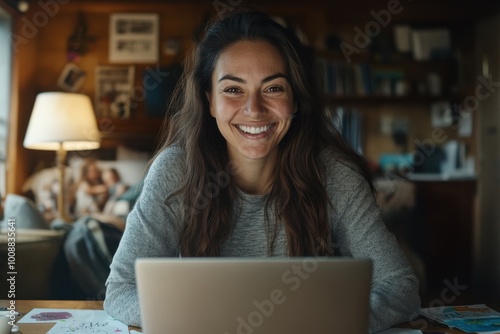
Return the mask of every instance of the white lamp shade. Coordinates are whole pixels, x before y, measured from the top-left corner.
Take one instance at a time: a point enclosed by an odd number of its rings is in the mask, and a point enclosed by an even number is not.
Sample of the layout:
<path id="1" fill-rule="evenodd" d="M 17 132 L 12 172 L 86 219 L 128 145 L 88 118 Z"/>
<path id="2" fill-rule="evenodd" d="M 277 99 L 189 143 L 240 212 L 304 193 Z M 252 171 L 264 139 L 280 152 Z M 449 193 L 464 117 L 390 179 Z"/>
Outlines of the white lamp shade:
<path id="1" fill-rule="evenodd" d="M 98 149 L 100 145 L 100 137 L 90 98 L 82 94 L 57 92 L 47 92 L 38 94 L 35 102 L 24 141 L 24 147 L 37 150 L 59 150 L 62 143 L 62 148 L 67 151 Z"/>

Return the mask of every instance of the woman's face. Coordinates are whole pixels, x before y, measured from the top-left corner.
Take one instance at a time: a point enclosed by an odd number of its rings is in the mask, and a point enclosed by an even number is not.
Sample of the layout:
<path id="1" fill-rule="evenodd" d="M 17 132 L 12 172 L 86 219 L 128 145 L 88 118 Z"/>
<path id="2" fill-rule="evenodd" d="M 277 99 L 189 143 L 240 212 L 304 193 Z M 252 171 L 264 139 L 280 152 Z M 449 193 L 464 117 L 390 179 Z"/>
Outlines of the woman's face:
<path id="1" fill-rule="evenodd" d="M 283 60 L 277 49 L 266 41 L 240 41 L 231 45 L 219 55 L 216 65 L 212 74 L 212 91 L 207 94 L 210 104 L 210 113 L 215 118 L 220 132 L 227 142 L 228 152 L 230 159 L 265 159 L 276 153 L 277 146 L 289 129 L 292 120 L 293 106 L 293 99 L 291 86 L 287 77 Z"/>
<path id="2" fill-rule="evenodd" d="M 101 174 L 101 173 L 98 167 L 94 164 L 90 164 L 87 168 L 86 175 L 86 180 L 91 183 L 95 183 L 99 181 Z"/>

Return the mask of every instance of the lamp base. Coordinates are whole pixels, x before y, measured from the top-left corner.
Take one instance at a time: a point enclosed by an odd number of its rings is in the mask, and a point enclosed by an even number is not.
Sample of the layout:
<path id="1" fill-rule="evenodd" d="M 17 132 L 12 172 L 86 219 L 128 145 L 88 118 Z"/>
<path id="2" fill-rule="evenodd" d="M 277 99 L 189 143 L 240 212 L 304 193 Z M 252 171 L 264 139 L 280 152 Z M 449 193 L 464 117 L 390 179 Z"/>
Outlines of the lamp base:
<path id="1" fill-rule="evenodd" d="M 68 223 L 72 222 L 72 218 L 67 215 L 66 210 L 67 210 L 65 202 L 65 166 L 66 152 L 64 148 L 62 142 L 56 156 L 56 164 L 58 169 L 59 183 L 59 190 L 57 200 L 58 214 L 56 220 L 59 220 L 63 222 Z"/>

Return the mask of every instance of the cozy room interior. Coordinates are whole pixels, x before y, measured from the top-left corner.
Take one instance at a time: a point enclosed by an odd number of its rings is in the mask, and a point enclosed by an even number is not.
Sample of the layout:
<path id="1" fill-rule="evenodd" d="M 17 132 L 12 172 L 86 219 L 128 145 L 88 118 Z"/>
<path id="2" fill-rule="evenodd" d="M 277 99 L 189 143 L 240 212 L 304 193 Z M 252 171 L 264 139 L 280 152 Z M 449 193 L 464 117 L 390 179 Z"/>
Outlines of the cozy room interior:
<path id="1" fill-rule="evenodd" d="M 420 279 L 423 305 L 498 301 L 500 294 L 500 212 L 497 201 L 499 170 L 498 127 L 500 123 L 500 94 L 496 91 L 500 75 L 500 5 L 485 1 L 341 1 L 180 1 L 70 0 L 32 1 L 0 0 L 2 44 L 11 36 L 11 45 L 1 55 L 0 100 L 3 151 L 1 195 L 3 199 L 15 194 L 31 199 L 38 209 L 56 204 L 43 204 L 40 196 L 59 180 L 55 162 L 56 152 L 28 149 L 23 145 L 37 95 L 44 92 L 77 92 L 91 98 L 98 126 L 100 145 L 98 150 L 68 151 L 65 160 L 65 191 L 77 180 L 85 158 L 96 158 L 101 169 L 116 168 L 133 196 L 161 139 L 165 136 L 164 117 L 165 105 L 182 70 L 182 60 L 210 18 L 242 6 L 254 7 L 274 15 L 279 21 L 296 30 L 310 47 L 324 80 L 332 113 L 349 142 L 365 156 L 371 166 L 385 223 L 396 235 Z M 18 270 L 18 291 L 20 299 L 102 299 L 104 292 L 78 287 L 78 293 L 67 293 L 81 282 L 63 275 L 75 275 L 61 259 L 65 241 L 64 230 L 50 231 L 19 231 L 18 262 L 26 271 Z M 110 22 L 114 14 L 156 14 L 158 31 L 155 59 L 120 60 L 118 55 L 131 45 L 112 49 L 116 32 Z M 129 88 L 128 99 L 121 108 L 103 83 L 110 68 L 125 70 Z M 134 199 L 126 198 L 127 206 L 117 215 L 123 220 Z M 79 76 L 75 81 L 67 76 L 73 73 Z M 7 271 L 2 263 L 2 282 Z M 5 296 L 3 284 L 0 293 Z"/>

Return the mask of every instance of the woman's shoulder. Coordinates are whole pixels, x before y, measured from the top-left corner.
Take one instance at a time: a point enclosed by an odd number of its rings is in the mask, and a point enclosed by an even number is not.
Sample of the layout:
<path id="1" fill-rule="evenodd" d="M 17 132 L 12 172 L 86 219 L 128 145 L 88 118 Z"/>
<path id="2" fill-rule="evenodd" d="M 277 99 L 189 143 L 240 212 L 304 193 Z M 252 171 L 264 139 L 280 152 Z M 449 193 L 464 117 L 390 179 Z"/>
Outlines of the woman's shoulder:
<path id="1" fill-rule="evenodd" d="M 361 166 L 356 165 L 355 162 L 350 160 L 346 156 L 330 147 L 329 147 L 322 150 L 320 154 L 320 159 L 323 165 L 325 171 L 325 175 L 328 183 L 343 183 L 360 182 L 358 181 L 364 178 L 361 174 Z"/>
<path id="2" fill-rule="evenodd" d="M 155 155 L 153 159 L 153 163 L 162 164 L 169 163 L 167 164 L 175 163 L 179 163 L 183 162 L 185 156 L 185 152 L 183 148 L 177 145 L 173 145 L 165 147 L 158 152 Z"/>
<path id="3" fill-rule="evenodd" d="M 325 189 L 333 204 L 334 203 L 337 210 L 344 211 L 348 206 L 350 200 L 353 196 L 361 198 L 371 193 L 369 182 L 364 178 L 362 171 L 362 166 L 357 165 L 356 162 L 332 150 L 326 150 L 321 153 L 321 159 L 324 165 L 325 174 L 324 175 Z"/>
<path id="4" fill-rule="evenodd" d="M 185 151 L 181 147 L 177 146 L 169 146 L 164 148 L 155 155 L 150 164 L 148 174 L 161 177 L 162 178 L 172 178 L 177 179 L 181 178 L 182 172 L 184 170 L 185 160 Z"/>

